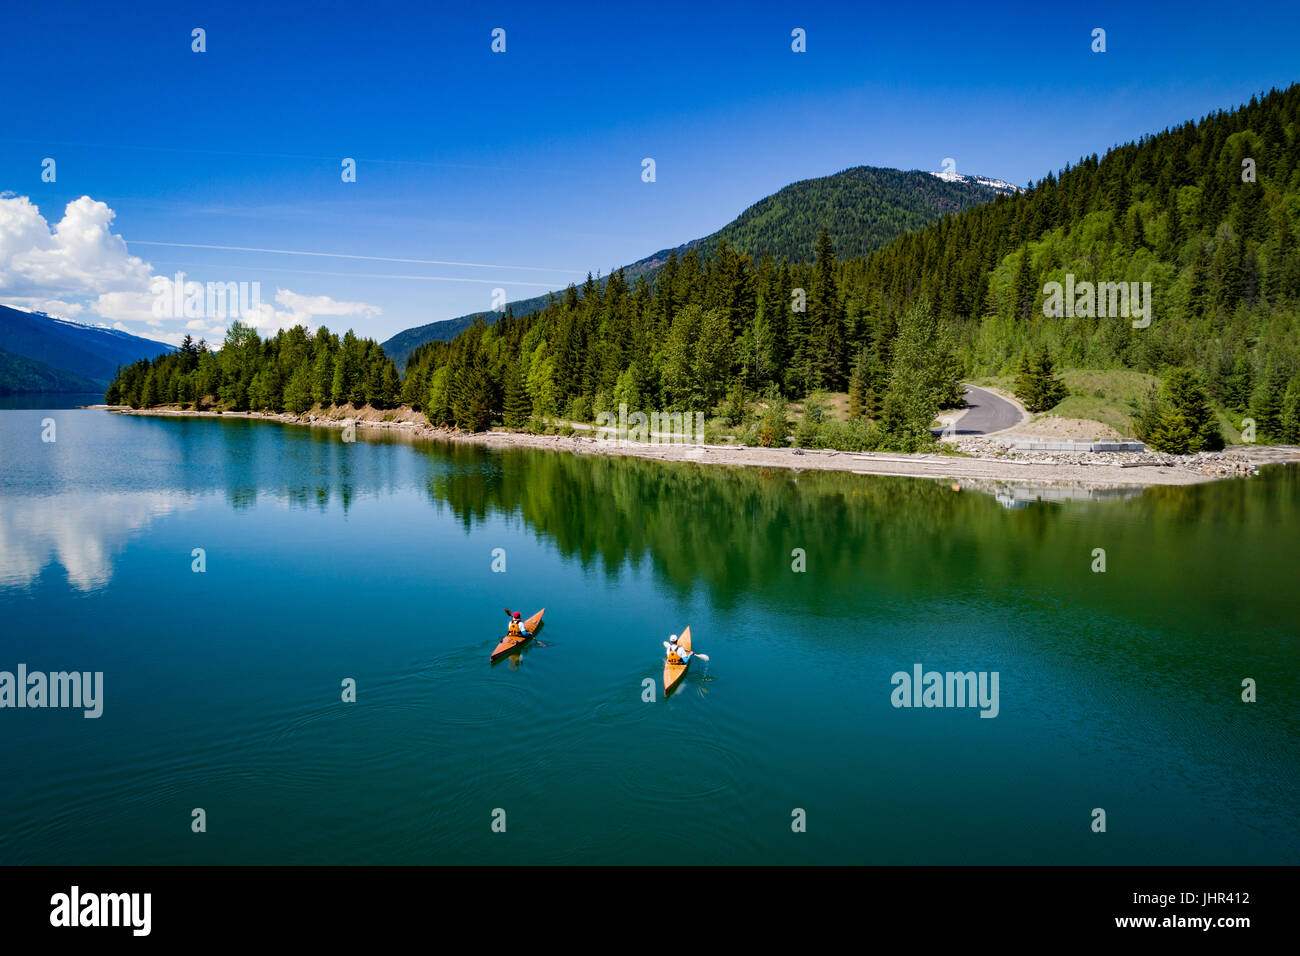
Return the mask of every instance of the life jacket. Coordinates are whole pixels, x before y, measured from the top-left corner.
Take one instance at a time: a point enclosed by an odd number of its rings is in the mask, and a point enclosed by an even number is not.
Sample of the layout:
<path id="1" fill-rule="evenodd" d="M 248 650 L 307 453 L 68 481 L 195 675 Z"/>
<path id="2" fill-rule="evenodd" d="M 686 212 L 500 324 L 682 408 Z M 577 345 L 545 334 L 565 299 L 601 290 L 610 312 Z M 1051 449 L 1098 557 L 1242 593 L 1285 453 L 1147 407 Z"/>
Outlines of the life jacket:
<path id="1" fill-rule="evenodd" d="M 521 632 L 520 621 L 511 619 L 508 632 L 510 636 L 520 636 Z"/>

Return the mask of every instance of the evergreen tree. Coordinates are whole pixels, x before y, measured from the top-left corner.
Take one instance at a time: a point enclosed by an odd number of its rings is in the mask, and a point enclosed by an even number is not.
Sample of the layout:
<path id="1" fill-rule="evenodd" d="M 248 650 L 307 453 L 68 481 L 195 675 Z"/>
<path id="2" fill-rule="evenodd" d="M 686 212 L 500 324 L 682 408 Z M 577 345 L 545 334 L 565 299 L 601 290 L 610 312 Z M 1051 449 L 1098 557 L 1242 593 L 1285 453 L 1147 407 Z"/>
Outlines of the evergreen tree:
<path id="1" fill-rule="evenodd" d="M 823 228 L 818 239 L 808 298 L 809 315 L 808 322 L 810 336 L 807 373 L 809 385 L 835 390 L 842 388 L 847 378 L 844 360 L 844 317 L 837 283 L 835 252 L 827 229 Z"/>
<path id="2" fill-rule="evenodd" d="M 1159 406 L 1155 413 L 1155 423 L 1149 434 L 1140 436 L 1157 450 L 1177 454 L 1195 453 L 1204 450 L 1220 450 L 1223 446 L 1223 439 L 1206 390 L 1196 373 L 1186 368 L 1175 368 L 1170 371 L 1160 389 Z M 1149 411 L 1143 420 L 1144 425 L 1150 422 Z"/>
<path id="3" fill-rule="evenodd" d="M 949 348 L 943 352 L 938 361 L 935 399 L 939 409 L 958 408 L 965 406 L 965 391 L 962 383 L 963 371 L 961 363 L 953 349 Z"/>
<path id="4" fill-rule="evenodd" d="M 869 376 L 870 350 L 864 346 L 859 352 L 854 362 L 849 385 L 849 408 L 848 413 L 850 420 L 857 420 L 867 417 L 870 413 L 868 396 L 869 384 Z"/>
<path id="5" fill-rule="evenodd" d="M 300 415 L 313 406 L 313 399 L 311 386 L 313 366 L 305 362 L 297 367 L 291 376 L 284 392 L 283 405 L 287 411 Z"/>
<path id="6" fill-rule="evenodd" d="M 1282 399 L 1279 418 L 1278 437 L 1281 441 L 1290 444 L 1300 444 L 1300 372 L 1297 372 L 1291 379 Z"/>
<path id="7" fill-rule="evenodd" d="M 1014 385 L 1014 394 L 1026 408 L 1032 411 L 1041 404 L 1039 393 L 1039 385 L 1035 370 L 1035 365 L 1027 351 L 1022 354 L 1017 367 Z"/>
<path id="8" fill-rule="evenodd" d="M 1029 412 L 1043 412 L 1055 407 L 1068 395 L 1068 389 L 1063 380 L 1057 375 L 1055 362 L 1046 346 L 1042 346 L 1036 356 L 1031 359 L 1027 353 L 1023 355 L 1017 369 L 1015 395 Z"/>
<path id="9" fill-rule="evenodd" d="M 1209 395 L 1234 412 L 1255 418 L 1262 441 L 1290 435 L 1287 396 L 1300 361 L 1300 143 L 1295 134 L 1300 84 L 1079 161 L 1012 196 L 968 205 L 954 215 L 910 221 L 884 213 L 893 240 L 882 244 L 876 192 L 882 183 L 919 190 L 931 199 L 951 199 L 953 184 L 918 182 L 915 175 L 855 170 L 757 205 L 725 238 L 710 238 L 629 283 L 621 273 L 588 281 L 450 342 L 427 342 L 408 359 L 398 397 L 380 348 L 349 333 L 341 340 L 327 331 L 288 330 L 266 341 L 238 322 L 217 352 L 190 340 L 175 353 L 122 368 L 108 391 L 121 402 L 216 401 L 230 409 L 282 406 L 298 368 L 310 359 L 313 400 L 417 404 L 437 423 L 453 422 L 452 397 L 465 412 L 465 369 L 473 368 L 485 397 L 473 421 L 489 423 L 501 415 L 509 370 L 518 369 L 534 409 L 554 417 L 578 398 L 584 406 L 604 395 L 633 395 L 646 407 L 693 409 L 714 405 L 737 376 L 751 395 L 775 384 L 787 398 L 805 395 L 816 387 L 849 388 L 853 415 L 874 418 L 882 433 L 924 439 L 907 395 L 892 388 L 900 361 L 896 318 L 926 300 L 942 318 L 924 352 L 952 385 L 958 373 L 1001 374 L 1024 353 L 1034 382 L 1041 343 L 1050 342 L 1055 365 L 1074 368 L 1129 368 L 1153 374 L 1170 367 L 1195 370 Z M 1091 282 L 1150 281 L 1156 322 L 1143 330 L 1118 317 L 1051 320 L 1037 306 L 1045 280 L 1062 281 L 1066 273 Z M 1240 159 L 1259 158 L 1259 183 L 1240 184 Z M 1160 395 L 1143 433 L 1151 435 L 1172 406 Z M 792 311 L 791 291 L 805 289 L 807 311 Z"/>
<path id="10" fill-rule="evenodd" d="M 762 447 L 784 447 L 787 443 L 790 428 L 788 400 L 773 387 L 766 397 L 758 428 L 758 440 Z"/>
<path id="11" fill-rule="evenodd" d="M 503 407 L 503 425 L 512 428 L 521 428 L 528 424 L 532 411 L 532 404 L 523 381 L 521 371 L 511 368 L 505 372 L 505 389 Z"/>
<path id="12" fill-rule="evenodd" d="M 1155 428 L 1146 441 L 1158 451 L 1174 454 L 1186 454 L 1194 451 L 1194 433 L 1184 418 L 1166 406 L 1159 412 Z"/>
<path id="13" fill-rule="evenodd" d="M 378 353 L 376 360 L 380 368 L 380 386 L 377 407 L 384 409 L 395 408 L 399 403 L 400 399 L 401 385 L 394 364 L 383 356 L 382 351 L 375 347 Z"/>

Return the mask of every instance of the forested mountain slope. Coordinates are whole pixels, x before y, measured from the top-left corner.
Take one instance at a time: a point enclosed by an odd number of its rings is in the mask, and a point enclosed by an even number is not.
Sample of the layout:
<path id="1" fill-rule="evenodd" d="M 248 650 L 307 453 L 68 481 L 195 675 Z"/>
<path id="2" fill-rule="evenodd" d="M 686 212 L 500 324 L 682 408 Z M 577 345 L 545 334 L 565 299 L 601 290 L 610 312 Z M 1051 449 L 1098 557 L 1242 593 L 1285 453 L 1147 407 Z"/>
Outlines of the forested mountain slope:
<path id="1" fill-rule="evenodd" d="M 828 228 L 820 234 L 812 261 L 745 254 L 721 236 L 712 248 L 672 252 L 652 275 L 629 280 L 623 270 L 553 298 L 538 312 L 470 326 L 452 341 L 429 342 L 414 353 L 398 397 L 438 422 L 481 430 L 496 421 L 519 426 L 533 416 L 582 418 L 625 403 L 632 409 L 712 411 L 725 402 L 729 418 L 743 418 L 754 395 L 774 403 L 819 389 L 851 391 L 853 415 L 879 427 L 862 441 L 907 449 L 927 440 L 933 410 L 961 375 L 1004 373 L 1022 368 L 1025 357 L 1051 355 L 1059 366 L 1140 370 L 1175 383 L 1159 412 L 1176 431 L 1181 408 L 1207 428 L 1207 403 L 1256 420 L 1259 439 L 1300 442 L 1300 87 L 1294 86 L 1079 161 L 1022 191 L 956 213 L 859 258 L 838 257 Z M 370 345 L 320 347 L 302 332 L 291 346 L 243 342 L 241 359 L 199 360 L 217 371 L 217 388 L 234 369 L 245 380 L 274 353 L 275 369 L 247 399 L 254 407 L 285 408 L 298 361 L 330 362 L 343 387 L 326 389 L 322 365 L 311 394 L 374 394 L 392 402 L 393 377 Z M 1082 291 L 1099 283 L 1136 283 L 1146 317 L 1107 314 L 1107 300 Z M 1071 316 L 1044 315 L 1052 282 L 1073 290 Z"/>
<path id="2" fill-rule="evenodd" d="M 430 343 L 408 367 L 404 394 L 439 419 L 470 425 L 515 407 L 569 414 L 631 396 L 656 409 L 713 404 L 734 384 L 754 393 L 773 386 L 788 395 L 855 385 L 877 412 L 888 386 L 897 321 L 913 303 L 925 300 L 934 309 L 966 373 L 1010 371 L 1024 352 L 1046 346 L 1067 366 L 1131 368 L 1158 373 L 1175 366 L 1195 370 L 1221 406 L 1254 414 L 1263 435 L 1288 435 L 1281 418 L 1288 391 L 1300 396 L 1297 319 L 1300 302 L 1300 143 L 1300 87 L 1293 87 L 1087 158 L 1017 194 L 966 210 L 860 258 L 836 259 L 827 247 L 815 264 L 745 256 L 722 240 L 712 253 L 671 256 L 653 281 L 628 282 L 621 273 L 558 299 L 536 314 L 469 329 L 452 343 Z M 1126 316 L 1050 318 L 1043 314 L 1045 284 L 1067 281 L 1150 283 L 1152 322 L 1142 329 Z M 806 310 L 797 312 L 791 300 L 797 288 L 806 291 Z"/>
<path id="3" fill-rule="evenodd" d="M 692 249 L 703 255 L 712 255 L 725 242 L 756 259 L 764 254 L 797 262 L 811 259 L 819 232 L 825 227 L 840 254 L 863 255 L 910 231 L 932 224 L 946 214 L 984 203 L 1016 188 L 996 180 L 944 179 L 930 173 L 860 166 L 831 175 L 796 182 L 752 205 L 733 221 L 711 235 L 657 252 L 622 269 L 624 281 L 631 283 L 642 276 L 652 279 L 674 251 L 679 257 Z M 414 349 L 432 340 L 449 341 L 480 318 L 489 324 L 501 317 L 495 312 L 481 312 L 402 331 L 382 344 L 401 369 Z M 509 313 L 521 317 L 543 308 L 551 298 L 550 294 L 509 303 Z"/>

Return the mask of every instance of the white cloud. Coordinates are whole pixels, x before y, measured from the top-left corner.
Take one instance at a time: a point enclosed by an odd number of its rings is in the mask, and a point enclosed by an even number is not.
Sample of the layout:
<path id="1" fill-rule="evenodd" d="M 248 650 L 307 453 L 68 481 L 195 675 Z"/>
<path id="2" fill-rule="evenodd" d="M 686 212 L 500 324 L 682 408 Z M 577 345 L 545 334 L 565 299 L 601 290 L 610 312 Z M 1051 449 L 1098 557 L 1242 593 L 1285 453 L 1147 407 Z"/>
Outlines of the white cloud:
<path id="1" fill-rule="evenodd" d="M 148 293 L 122 292 L 99 294 L 92 307 L 95 312 L 107 320 L 144 322 L 156 322 L 153 312 L 154 297 Z"/>
<path id="2" fill-rule="evenodd" d="M 6 297 L 5 303 L 29 311 L 42 312 L 47 314 L 64 317 L 73 317 L 86 310 L 82 303 L 37 297 Z"/>
<path id="3" fill-rule="evenodd" d="M 294 313 L 316 316 L 356 316 L 366 318 L 374 318 L 382 314 L 382 309 L 364 303 L 336 301 L 327 296 L 307 296 L 298 294 L 288 290 L 278 289 L 275 297 L 276 301 Z"/>
<path id="4" fill-rule="evenodd" d="M 0 292 L 13 296 L 59 299 L 70 296 L 96 295 L 108 291 L 147 290 L 151 269 L 146 262 L 129 254 L 124 240 L 110 231 L 115 214 L 107 205 L 84 196 L 67 204 L 63 217 L 52 229 L 27 196 L 0 197 Z"/>
<path id="5" fill-rule="evenodd" d="M 297 325 L 311 327 L 319 316 L 373 318 L 383 313 L 380 308 L 366 303 L 336 301 L 327 296 L 306 296 L 284 289 L 277 289 L 274 300 L 287 308 L 279 310 L 262 300 L 257 309 L 239 316 L 241 321 L 265 334 L 273 334 L 278 330 L 291 328 Z"/>
<path id="6" fill-rule="evenodd" d="M 242 310 L 241 320 L 267 335 L 299 324 L 311 326 L 316 317 L 352 317 L 369 320 L 383 314 L 379 307 L 362 302 L 338 301 L 324 295 L 306 295 L 278 288 L 274 300 L 278 307 L 260 299 L 260 283 L 213 276 L 206 284 L 184 275 L 182 295 L 176 296 L 177 278 L 155 275 L 149 263 L 128 253 L 125 240 L 110 230 L 116 214 L 106 204 L 84 196 L 67 204 L 62 219 L 52 227 L 28 197 L 0 192 L 0 294 L 4 300 L 37 311 L 70 317 L 89 310 L 122 331 L 140 335 L 139 323 L 145 325 L 148 337 L 176 344 L 184 337 L 182 332 L 163 332 L 164 323 L 184 322 L 186 331 L 203 331 L 216 342 L 225 337 L 226 323 Z M 238 305 L 233 299 L 235 281 L 239 284 Z"/>
<path id="7" fill-rule="evenodd" d="M 381 314 L 382 310 L 368 303 L 337 301 L 327 296 L 309 296 L 278 288 L 274 300 L 286 308 L 278 309 L 261 298 L 259 282 L 247 283 L 237 296 L 234 289 L 223 289 L 210 296 L 203 284 L 186 277 L 179 279 L 183 288 L 178 298 L 176 290 L 178 283 L 174 277 L 156 276 L 150 282 L 151 293 L 123 292 L 104 293 L 97 297 L 93 308 L 100 315 L 109 320 L 146 323 L 151 330 L 150 337 L 176 344 L 184 336 L 179 333 L 161 333 L 165 323 L 182 320 L 187 331 L 206 331 L 208 335 L 225 334 L 224 322 L 236 318 L 268 335 L 298 325 L 311 326 L 317 316 L 372 318 Z"/>

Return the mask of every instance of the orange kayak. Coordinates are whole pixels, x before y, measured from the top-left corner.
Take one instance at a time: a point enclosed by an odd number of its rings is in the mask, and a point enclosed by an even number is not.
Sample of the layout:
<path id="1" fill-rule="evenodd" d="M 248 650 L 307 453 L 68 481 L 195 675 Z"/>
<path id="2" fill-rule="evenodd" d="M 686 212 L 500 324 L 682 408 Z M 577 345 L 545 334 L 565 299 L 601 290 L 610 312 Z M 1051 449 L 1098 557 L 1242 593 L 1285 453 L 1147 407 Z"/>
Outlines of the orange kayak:
<path id="1" fill-rule="evenodd" d="M 690 665 L 690 657 L 683 663 L 665 663 L 663 675 L 664 694 L 666 698 L 684 677 Z M 681 634 L 678 642 L 681 647 L 688 651 L 692 650 L 690 629 L 688 625 Z"/>
<path id="2" fill-rule="evenodd" d="M 541 626 L 545 609 L 543 608 L 525 621 L 522 625 L 527 634 L 516 637 L 508 635 L 501 640 L 492 653 L 490 660 L 495 661 L 521 647 L 531 640 Z"/>

